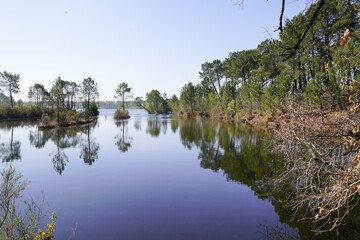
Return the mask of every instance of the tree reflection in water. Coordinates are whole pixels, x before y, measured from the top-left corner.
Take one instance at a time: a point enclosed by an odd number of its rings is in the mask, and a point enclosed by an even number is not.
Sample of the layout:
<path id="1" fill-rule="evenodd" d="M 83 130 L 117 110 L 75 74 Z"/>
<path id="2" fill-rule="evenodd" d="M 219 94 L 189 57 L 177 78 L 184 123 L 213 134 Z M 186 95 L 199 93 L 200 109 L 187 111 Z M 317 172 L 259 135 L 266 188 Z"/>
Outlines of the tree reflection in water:
<path id="1" fill-rule="evenodd" d="M 49 154 L 52 156 L 52 159 L 54 170 L 60 174 L 64 171 L 66 164 L 69 160 L 67 155 L 65 154 L 64 149 L 71 147 L 76 147 L 80 141 L 80 136 L 77 134 L 79 129 L 71 127 L 69 128 L 58 127 L 54 130 L 53 131 L 53 135 L 51 139 L 52 139 L 55 144 L 57 148 L 55 152 Z"/>
<path id="2" fill-rule="evenodd" d="M 90 165 L 92 165 L 98 158 L 98 154 L 100 147 L 99 143 L 95 141 L 97 140 L 96 139 L 91 137 L 90 135 L 91 129 L 93 129 L 96 125 L 96 121 L 95 123 L 91 123 L 86 125 L 83 129 L 84 129 L 87 137 L 81 142 L 82 149 L 81 153 L 80 158 L 82 158 L 85 164 Z"/>
<path id="3" fill-rule="evenodd" d="M 165 135 L 167 131 L 169 121 L 168 119 L 164 119 L 157 117 L 152 117 L 154 118 L 150 118 L 147 120 L 147 124 L 146 133 L 152 136 L 153 137 L 159 137 L 161 132 Z"/>
<path id="4" fill-rule="evenodd" d="M 11 162 L 15 160 L 21 160 L 21 142 L 17 140 L 14 140 L 14 129 L 17 128 L 21 128 L 34 125 L 37 123 L 34 121 L 0 121 L 0 129 L 8 130 L 10 134 L 10 138 L 7 142 L 6 140 L 0 143 L 0 157 L 2 160 L 2 162 Z"/>
<path id="5" fill-rule="evenodd" d="M 268 180 L 284 171 L 284 161 L 283 157 L 274 155 L 270 151 L 272 145 L 270 139 L 265 131 L 255 129 L 241 126 L 235 123 L 225 122 L 214 122 L 207 120 L 185 120 L 180 120 L 180 135 L 183 146 L 188 149 L 198 148 L 199 152 L 198 158 L 202 168 L 209 169 L 216 171 L 222 170 L 228 181 L 231 181 L 247 185 L 254 191 L 255 195 L 262 199 L 268 199 L 272 204 L 280 220 L 281 229 L 272 223 L 264 224 L 260 228 L 266 239 L 360 239 L 360 207 L 355 207 L 352 211 L 344 220 L 344 225 L 338 229 L 339 233 L 335 231 L 324 233 L 318 236 L 312 230 L 317 228 L 310 219 L 307 219 L 308 213 L 306 208 L 300 208 L 296 211 L 288 205 L 283 204 L 284 201 L 289 200 L 293 197 L 286 188 L 274 190 L 270 184 L 268 184 Z"/>
<path id="6" fill-rule="evenodd" d="M 257 182 L 264 176 L 272 174 L 272 167 L 275 157 L 267 151 L 268 145 L 265 132 L 254 129 L 241 127 L 234 123 L 222 123 L 205 120 L 180 120 L 180 135 L 182 143 L 187 149 L 192 149 L 194 146 L 200 150 L 198 157 L 201 167 L 215 171 L 223 170 L 228 181 L 233 181 L 242 183 L 252 187 L 261 189 Z"/>
<path id="7" fill-rule="evenodd" d="M 158 118 L 152 118 L 147 120 L 147 124 L 146 133 L 151 135 L 153 137 L 158 137 L 160 135 L 161 125 L 162 127 L 161 120 Z"/>
<path id="8" fill-rule="evenodd" d="M 36 148 L 43 148 L 48 141 L 50 140 L 56 145 L 56 149 L 49 154 L 53 163 L 54 170 L 60 174 L 62 174 L 69 159 L 64 150 L 68 148 L 73 148 L 81 146 L 81 151 L 80 158 L 82 158 L 85 164 L 90 165 L 95 162 L 98 158 L 98 154 L 100 147 L 94 138 L 91 137 L 91 130 L 97 126 L 97 121 L 89 124 L 79 126 L 63 127 L 58 127 L 54 129 L 48 129 L 31 131 L 29 137 L 30 144 Z M 85 139 L 82 139 L 82 133 L 84 133 L 86 137 Z"/>
<path id="9" fill-rule="evenodd" d="M 21 158 L 21 145 L 20 141 L 14 141 L 14 126 L 11 126 L 10 135 L 10 139 L 8 143 L 6 143 L 2 142 L 0 145 L 0 156 L 2 160 L 2 162 L 11 162 L 15 160 L 20 160 Z"/>
<path id="10" fill-rule="evenodd" d="M 119 121 L 115 122 L 116 126 L 120 128 L 121 132 L 121 133 L 116 135 L 115 138 L 116 141 L 115 144 L 121 152 L 127 152 L 131 147 L 131 146 L 133 139 L 132 137 L 128 135 L 128 121 L 126 120 L 121 120 L 123 121 Z"/>

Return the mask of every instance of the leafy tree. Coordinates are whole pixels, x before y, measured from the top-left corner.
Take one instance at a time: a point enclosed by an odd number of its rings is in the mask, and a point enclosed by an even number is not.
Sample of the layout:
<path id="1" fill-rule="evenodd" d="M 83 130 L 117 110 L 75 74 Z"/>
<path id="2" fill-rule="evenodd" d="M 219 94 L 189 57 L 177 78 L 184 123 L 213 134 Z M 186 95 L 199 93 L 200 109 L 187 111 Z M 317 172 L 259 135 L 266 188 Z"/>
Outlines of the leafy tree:
<path id="1" fill-rule="evenodd" d="M 60 75 L 53 83 L 53 85 L 50 92 L 52 97 L 53 98 L 56 105 L 56 113 L 58 124 L 60 121 L 60 112 L 64 107 L 64 105 L 66 94 L 65 90 L 66 82 L 60 78 Z"/>
<path id="2" fill-rule="evenodd" d="M 219 96 L 219 92 L 221 88 L 221 82 L 223 78 L 223 71 L 224 71 L 222 62 L 219 59 L 215 60 L 211 63 L 207 62 L 201 65 L 202 71 L 203 72 L 199 72 L 201 80 L 202 78 L 203 80 L 203 85 L 205 85 L 210 89 L 218 96 Z M 218 86 L 215 85 L 217 84 Z"/>
<path id="3" fill-rule="evenodd" d="M 77 95 L 79 91 L 79 85 L 78 85 L 74 82 L 64 81 L 64 86 L 66 97 L 66 102 L 64 107 L 69 110 L 71 110 L 75 108 L 75 103 Z"/>
<path id="4" fill-rule="evenodd" d="M 10 102 L 12 108 L 14 104 L 13 94 L 19 93 L 20 92 L 19 85 L 20 75 L 12 74 L 5 71 L 2 73 L 0 73 L 0 85 L 1 89 L 9 92 Z"/>
<path id="5" fill-rule="evenodd" d="M 194 85 L 190 82 L 190 83 L 184 85 L 181 91 L 180 96 L 180 100 L 183 106 L 187 107 L 185 108 L 190 108 L 190 111 L 193 113 L 195 102 L 196 100 L 195 89 Z"/>
<path id="6" fill-rule="evenodd" d="M 90 108 L 91 102 L 96 101 L 99 96 L 98 87 L 96 82 L 90 77 L 87 78 L 82 81 L 81 92 L 81 99 L 83 100 L 83 104 L 86 108 L 89 112 L 90 110 Z"/>
<path id="7" fill-rule="evenodd" d="M 150 113 L 159 114 L 163 113 L 167 113 L 172 110 L 171 109 L 169 106 L 168 102 L 163 98 L 158 90 L 152 90 L 151 92 L 146 94 L 146 101 L 145 110 L 146 110 Z"/>
<path id="8" fill-rule="evenodd" d="M 170 107 L 173 113 L 174 113 L 178 110 L 179 106 L 179 100 L 175 94 L 170 98 L 169 103 L 170 103 Z"/>
<path id="9" fill-rule="evenodd" d="M 273 110 L 276 108 L 280 108 L 283 110 L 284 106 L 285 108 L 286 99 L 288 95 L 291 88 L 290 83 L 290 76 L 286 75 L 285 73 L 281 73 L 275 80 L 273 83 L 272 83 L 267 87 L 263 96 L 263 101 L 265 110 Z"/>
<path id="10" fill-rule="evenodd" d="M 123 82 L 124 83 L 119 84 L 118 88 L 115 91 L 117 95 L 116 94 L 115 98 L 121 99 L 122 103 L 122 108 L 124 112 L 125 110 L 125 100 L 127 100 L 133 97 L 133 94 L 131 92 L 131 87 L 129 87 L 127 83 Z"/>
<path id="11" fill-rule="evenodd" d="M 48 93 L 43 85 L 37 83 L 35 84 L 29 88 L 28 95 L 28 97 L 30 101 L 34 101 L 36 105 L 41 106 L 42 106 L 44 102 L 45 102 L 49 95 L 49 93 Z"/>
<path id="12" fill-rule="evenodd" d="M 237 90 L 234 82 L 233 81 L 229 81 L 220 89 L 221 103 L 222 107 L 225 109 L 227 108 L 229 103 L 232 102 L 233 102 L 234 106 L 232 107 L 236 107 L 236 100 Z"/>

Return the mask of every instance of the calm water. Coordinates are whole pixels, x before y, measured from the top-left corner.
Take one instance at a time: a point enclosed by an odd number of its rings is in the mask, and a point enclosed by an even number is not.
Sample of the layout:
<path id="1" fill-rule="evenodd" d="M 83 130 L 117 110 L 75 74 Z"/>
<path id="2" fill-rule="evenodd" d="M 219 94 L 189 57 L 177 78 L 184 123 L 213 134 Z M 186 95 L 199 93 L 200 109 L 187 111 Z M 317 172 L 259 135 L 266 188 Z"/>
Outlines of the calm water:
<path id="1" fill-rule="evenodd" d="M 221 123 L 202 120 L 181 120 L 165 115 L 151 116 L 140 110 L 130 110 L 131 119 L 123 121 L 116 121 L 112 119 L 113 110 L 102 110 L 97 123 L 81 127 L 73 127 L 42 131 L 37 130 L 36 122 L 0 122 L 0 151 L 3 167 L 11 162 L 31 183 L 25 194 L 37 198 L 44 192 L 47 209 L 54 210 L 58 217 L 56 234 L 58 239 L 67 239 L 76 225 L 75 239 L 261 239 L 265 237 L 261 225 L 274 226 L 291 217 L 281 212 L 281 208 L 268 199 L 261 197 L 263 190 L 259 180 L 265 175 L 271 175 L 276 165 L 276 158 L 268 152 L 266 136 L 264 132 L 242 127 L 231 123 Z"/>

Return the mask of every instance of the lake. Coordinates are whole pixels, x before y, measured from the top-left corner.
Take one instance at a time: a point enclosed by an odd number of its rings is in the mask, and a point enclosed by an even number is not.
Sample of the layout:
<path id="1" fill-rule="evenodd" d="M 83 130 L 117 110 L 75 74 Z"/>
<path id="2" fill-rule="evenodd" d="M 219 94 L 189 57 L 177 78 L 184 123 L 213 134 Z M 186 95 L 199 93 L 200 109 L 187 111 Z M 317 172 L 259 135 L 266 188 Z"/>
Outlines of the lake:
<path id="1" fill-rule="evenodd" d="M 130 110 L 131 119 L 116 122 L 112 117 L 114 110 L 101 110 L 97 122 L 89 125 L 54 129 L 42 131 L 37 129 L 37 121 L 0 121 L 0 136 L 2 167 L 11 163 L 31 183 L 24 194 L 37 199 L 44 193 L 47 210 L 55 211 L 58 217 L 56 235 L 58 239 L 68 239 L 76 225 L 75 239 L 265 239 L 264 227 L 269 230 L 282 228 L 296 236 L 298 230 L 280 222 L 289 222 L 291 215 L 272 200 L 263 196 L 264 190 L 260 180 L 265 176 L 271 175 L 280 159 L 269 152 L 269 136 L 266 132 L 231 123 L 224 123 L 207 120 L 190 120 L 180 119 L 167 115 L 148 115 L 144 110 Z M 303 236 L 308 235 L 309 229 L 300 227 Z"/>

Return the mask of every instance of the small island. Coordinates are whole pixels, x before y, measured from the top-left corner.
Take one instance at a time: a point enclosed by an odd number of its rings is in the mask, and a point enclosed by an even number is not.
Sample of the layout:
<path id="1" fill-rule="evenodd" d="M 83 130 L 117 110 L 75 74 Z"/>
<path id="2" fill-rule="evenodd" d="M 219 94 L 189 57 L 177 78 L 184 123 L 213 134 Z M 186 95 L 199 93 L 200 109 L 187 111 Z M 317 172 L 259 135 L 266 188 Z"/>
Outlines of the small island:
<path id="1" fill-rule="evenodd" d="M 94 80 L 89 77 L 83 80 L 83 84 L 79 85 L 65 81 L 58 77 L 55 81 L 49 95 L 52 99 L 53 103 L 55 103 L 55 111 L 51 114 L 42 113 L 41 122 L 38 126 L 39 129 L 43 129 L 52 128 L 59 126 L 67 126 L 83 124 L 89 123 L 95 121 L 95 119 L 91 117 L 99 116 L 98 105 L 95 101 L 99 96 L 97 84 Z M 80 92 L 80 97 L 82 105 L 84 109 L 83 111 L 78 111 L 74 110 L 75 106 L 75 100 L 76 92 Z M 69 88 L 73 90 L 73 94 L 69 94 Z"/>
<path id="2" fill-rule="evenodd" d="M 83 112 L 79 113 L 75 111 L 69 111 L 67 112 L 59 112 L 59 116 L 49 117 L 51 116 L 45 114 L 42 116 L 40 125 L 38 125 L 39 130 L 40 129 L 45 129 L 54 128 L 58 126 L 68 126 L 86 124 L 95 121 L 95 118 L 90 118 L 86 116 L 84 116 Z"/>
<path id="3" fill-rule="evenodd" d="M 131 91 L 131 87 L 129 87 L 127 83 L 123 82 L 117 87 L 119 88 L 115 89 L 116 94 L 115 97 L 116 98 L 121 101 L 122 105 L 122 111 L 121 109 L 117 109 L 114 114 L 114 118 L 115 120 L 128 119 L 130 118 L 129 112 L 126 110 L 125 109 L 125 101 L 133 97 L 133 95 Z"/>

